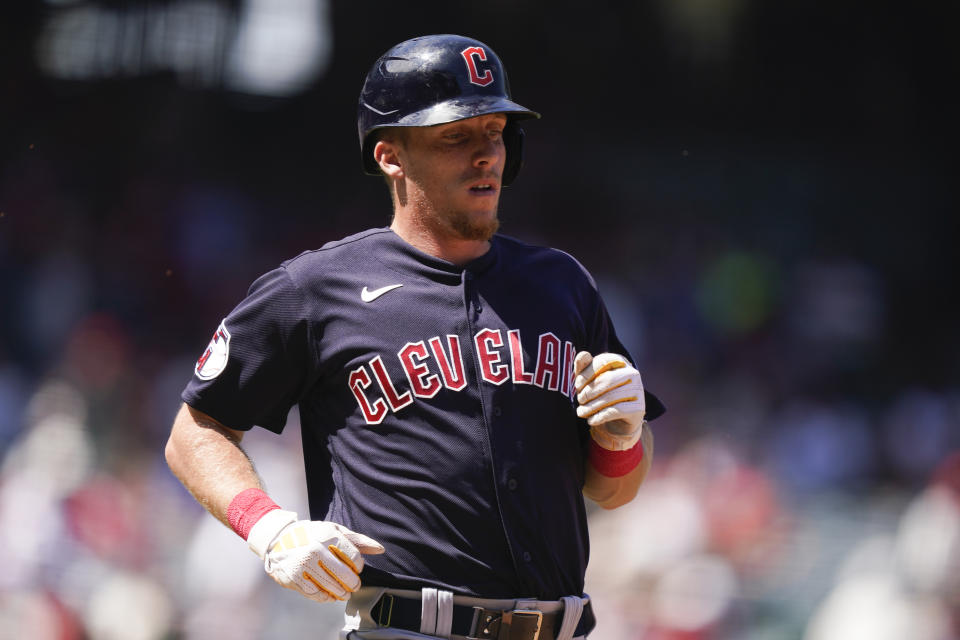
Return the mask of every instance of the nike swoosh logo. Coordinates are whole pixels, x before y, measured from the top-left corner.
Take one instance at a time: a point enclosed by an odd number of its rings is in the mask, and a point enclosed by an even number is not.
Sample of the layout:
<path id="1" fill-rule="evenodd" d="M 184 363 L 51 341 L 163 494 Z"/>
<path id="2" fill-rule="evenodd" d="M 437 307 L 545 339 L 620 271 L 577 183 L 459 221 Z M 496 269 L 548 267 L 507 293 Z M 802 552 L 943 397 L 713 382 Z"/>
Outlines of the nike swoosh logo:
<path id="1" fill-rule="evenodd" d="M 396 284 L 392 285 L 389 285 L 370 291 L 365 285 L 361 292 L 361 300 L 366 303 L 370 303 L 386 293 L 403 286 L 403 284 Z"/>
<path id="2" fill-rule="evenodd" d="M 381 116 L 390 115 L 396 113 L 400 110 L 396 109 L 389 111 L 381 111 L 373 107 L 365 102 L 362 102 L 363 106 L 377 114 Z"/>

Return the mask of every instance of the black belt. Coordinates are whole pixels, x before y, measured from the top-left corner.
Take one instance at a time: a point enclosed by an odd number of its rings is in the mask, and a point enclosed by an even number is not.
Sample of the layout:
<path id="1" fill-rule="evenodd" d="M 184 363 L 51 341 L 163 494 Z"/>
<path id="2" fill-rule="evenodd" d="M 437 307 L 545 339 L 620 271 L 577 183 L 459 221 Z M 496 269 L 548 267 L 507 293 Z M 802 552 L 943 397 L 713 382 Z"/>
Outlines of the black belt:
<path id="1" fill-rule="evenodd" d="M 564 610 L 548 613 L 530 609 L 515 609 L 509 610 L 491 609 L 475 606 L 453 604 L 453 617 L 451 633 L 455 635 L 483 640 L 554 640 L 563 620 Z M 379 625 L 419 632 L 421 627 L 422 604 L 420 599 L 406 598 L 385 593 L 371 609 L 371 616 Z M 584 636 L 594 628 L 595 620 L 590 603 L 586 602 L 573 637 Z"/>

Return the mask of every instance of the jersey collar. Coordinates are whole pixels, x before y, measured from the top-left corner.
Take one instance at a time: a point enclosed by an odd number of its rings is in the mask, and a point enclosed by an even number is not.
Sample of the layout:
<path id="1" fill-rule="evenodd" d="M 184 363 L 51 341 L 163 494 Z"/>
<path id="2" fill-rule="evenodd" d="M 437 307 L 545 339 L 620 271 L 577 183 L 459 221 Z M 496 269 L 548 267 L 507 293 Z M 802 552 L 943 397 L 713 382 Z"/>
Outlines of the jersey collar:
<path id="1" fill-rule="evenodd" d="M 404 274 L 414 274 L 440 282 L 455 284 L 460 282 L 464 271 L 468 271 L 476 275 L 485 274 L 493 269 L 498 262 L 499 250 L 499 239 L 496 235 L 491 239 L 490 248 L 485 254 L 461 266 L 425 253 L 409 244 L 387 226 L 381 237 L 385 245 L 383 251 L 375 251 L 374 256 L 384 265 L 394 271 Z"/>

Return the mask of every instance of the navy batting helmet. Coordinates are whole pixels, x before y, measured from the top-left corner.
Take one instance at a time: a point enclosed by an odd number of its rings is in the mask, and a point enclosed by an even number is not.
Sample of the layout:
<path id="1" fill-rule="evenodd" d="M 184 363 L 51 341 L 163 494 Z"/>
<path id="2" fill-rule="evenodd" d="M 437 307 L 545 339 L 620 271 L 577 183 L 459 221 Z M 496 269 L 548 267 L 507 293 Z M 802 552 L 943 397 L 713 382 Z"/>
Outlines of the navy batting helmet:
<path id="1" fill-rule="evenodd" d="M 539 114 L 512 101 L 506 73 L 498 57 L 487 45 L 467 37 L 445 34 L 414 38 L 394 46 L 376 61 L 368 73 L 359 99 L 358 112 L 358 129 L 364 171 L 372 175 L 379 175 L 379 169 L 372 152 L 375 141 L 374 131 L 388 127 L 413 127 L 437 125 L 487 114 L 504 113 L 509 117 L 503 136 L 506 149 L 506 163 L 501 179 L 504 186 L 511 183 L 521 168 L 523 132 L 515 121 L 526 118 L 540 118 Z"/>

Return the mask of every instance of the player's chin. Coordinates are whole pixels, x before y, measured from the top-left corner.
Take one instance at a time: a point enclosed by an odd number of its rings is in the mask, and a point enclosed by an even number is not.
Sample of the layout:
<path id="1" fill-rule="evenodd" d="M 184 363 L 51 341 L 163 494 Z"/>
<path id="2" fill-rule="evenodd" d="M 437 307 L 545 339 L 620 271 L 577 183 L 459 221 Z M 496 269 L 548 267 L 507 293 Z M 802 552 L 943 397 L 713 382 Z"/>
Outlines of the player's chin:
<path id="1" fill-rule="evenodd" d="M 495 210 L 486 215 L 476 216 L 466 216 L 460 217 L 452 221 L 455 232 L 464 240 L 476 240 L 485 241 L 490 239 L 496 232 L 499 228 L 500 223 Z"/>

